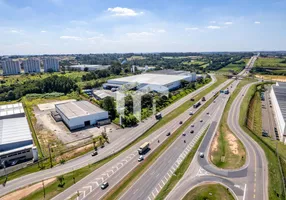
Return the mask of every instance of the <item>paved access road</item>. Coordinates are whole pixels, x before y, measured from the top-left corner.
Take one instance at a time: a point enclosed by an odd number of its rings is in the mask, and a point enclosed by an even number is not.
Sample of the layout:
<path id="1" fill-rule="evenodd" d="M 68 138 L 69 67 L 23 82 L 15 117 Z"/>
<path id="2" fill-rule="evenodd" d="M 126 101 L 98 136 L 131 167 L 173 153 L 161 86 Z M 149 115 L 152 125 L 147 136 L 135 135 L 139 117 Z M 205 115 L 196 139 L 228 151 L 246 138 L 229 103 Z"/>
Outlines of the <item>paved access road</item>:
<path id="1" fill-rule="evenodd" d="M 137 150 L 140 145 L 146 141 L 150 142 L 150 146 L 151 150 L 145 155 L 145 159 L 148 159 L 148 155 L 153 151 L 167 138 L 166 133 L 170 132 L 172 133 L 180 127 L 180 121 L 184 122 L 190 117 L 189 112 L 191 110 L 186 110 L 186 111 L 144 139 L 102 167 L 96 170 L 92 173 L 54 198 L 59 200 L 66 199 L 79 193 L 78 199 L 99 199 L 109 191 L 133 169 L 139 164 L 137 160 L 139 156 L 138 155 Z M 231 80 L 229 80 L 222 84 L 205 96 L 207 100 L 210 98 L 217 92 L 222 88 L 226 86 Z M 98 186 L 104 181 L 108 181 L 110 186 L 104 190 L 101 190 Z M 190 109 L 195 113 L 197 109 Z M 160 141 L 158 144 L 158 140 Z"/>
<path id="2" fill-rule="evenodd" d="M 54 168 L 41 171 L 26 175 L 8 182 L 5 187 L 0 186 L 0 196 L 1 196 L 7 193 L 23 187 L 46 179 L 64 174 L 77 169 L 81 168 L 90 164 L 96 162 L 105 158 L 120 150 L 126 146 L 140 136 L 145 132 L 157 122 L 153 116 L 146 120 L 139 123 L 139 125 L 133 128 L 127 128 L 125 134 L 113 141 L 111 140 L 109 145 L 102 149 L 99 149 L 99 155 L 95 157 L 91 157 L 90 153 L 87 154 L 69 161 L 62 165 L 55 166 Z M 182 98 L 160 112 L 164 116 L 171 112 L 187 101 L 191 98 L 195 96 L 205 89 L 209 87 L 217 81 L 214 75 L 211 75 L 212 79 L 210 83 Z"/>

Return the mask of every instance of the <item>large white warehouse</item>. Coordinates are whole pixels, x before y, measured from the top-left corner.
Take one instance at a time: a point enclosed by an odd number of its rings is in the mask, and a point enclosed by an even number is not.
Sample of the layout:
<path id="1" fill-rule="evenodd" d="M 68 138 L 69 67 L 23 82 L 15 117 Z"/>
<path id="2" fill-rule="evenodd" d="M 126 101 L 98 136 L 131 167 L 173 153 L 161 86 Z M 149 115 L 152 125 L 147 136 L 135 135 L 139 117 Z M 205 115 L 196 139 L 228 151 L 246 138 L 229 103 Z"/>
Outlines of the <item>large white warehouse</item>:
<path id="1" fill-rule="evenodd" d="M 275 120 L 277 124 L 277 128 L 279 133 L 279 137 L 282 142 L 286 143 L 286 83 L 280 83 L 280 82 L 275 85 L 273 85 L 271 89 L 270 94 L 272 101 L 275 116 Z"/>
<path id="2" fill-rule="evenodd" d="M 38 158 L 36 147 L 33 147 L 33 141 L 31 133 L 24 111 L 23 107 L 21 103 L 14 104 L 2 105 L 0 107 L 0 152 L 1 162 L 5 161 L 5 166 L 14 165 L 22 161 L 25 161 L 31 159 L 37 160 Z"/>
<path id="3" fill-rule="evenodd" d="M 87 126 L 98 124 L 102 125 L 110 122 L 108 115 L 108 112 L 94 105 L 87 101 L 72 101 L 74 102 L 70 102 L 58 104 L 55 105 L 56 110 L 60 115 L 61 116 L 63 121 L 67 126 L 70 130 L 72 130 L 80 128 Z"/>
<path id="4" fill-rule="evenodd" d="M 180 75 L 172 75 L 160 74 L 144 73 L 146 74 L 142 74 L 131 76 L 121 78 L 111 79 L 107 81 L 108 82 L 103 85 L 105 89 L 115 88 L 119 88 L 126 84 L 136 84 L 138 89 L 148 86 L 151 86 L 151 88 L 157 88 L 159 89 L 163 87 L 163 88 L 167 88 L 169 90 L 174 90 L 180 87 L 182 82 L 180 81 L 185 80 L 189 82 L 196 81 L 196 75 L 195 73 L 191 73 Z"/>

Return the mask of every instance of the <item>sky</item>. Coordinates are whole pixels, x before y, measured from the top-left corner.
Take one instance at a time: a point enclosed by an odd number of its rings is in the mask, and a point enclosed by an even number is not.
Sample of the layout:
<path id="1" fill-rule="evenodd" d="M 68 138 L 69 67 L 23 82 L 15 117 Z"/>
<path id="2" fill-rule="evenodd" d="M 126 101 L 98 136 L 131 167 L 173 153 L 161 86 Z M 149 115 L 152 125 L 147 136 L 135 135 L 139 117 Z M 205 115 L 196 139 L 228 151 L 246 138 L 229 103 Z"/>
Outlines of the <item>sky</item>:
<path id="1" fill-rule="evenodd" d="M 172 0 L 61 0 L 0 0 L 0 55 L 31 54 L 113 53 L 140 52 L 194 52 L 217 51 L 253 51 L 286 50 L 286 0 Z"/>

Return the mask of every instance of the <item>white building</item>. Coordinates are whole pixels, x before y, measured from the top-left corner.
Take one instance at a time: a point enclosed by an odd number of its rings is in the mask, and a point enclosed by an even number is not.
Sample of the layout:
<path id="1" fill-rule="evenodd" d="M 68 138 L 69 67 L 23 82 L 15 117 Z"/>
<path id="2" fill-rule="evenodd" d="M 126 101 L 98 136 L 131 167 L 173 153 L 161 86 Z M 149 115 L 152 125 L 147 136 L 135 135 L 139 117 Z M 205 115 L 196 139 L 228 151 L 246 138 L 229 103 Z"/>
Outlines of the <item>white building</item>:
<path id="1" fill-rule="evenodd" d="M 276 122 L 280 140 L 281 141 L 285 143 L 286 143 L 286 83 L 280 83 L 280 82 L 275 85 L 273 85 L 270 92 L 270 96 L 272 101 L 274 111 L 275 119 Z"/>
<path id="2" fill-rule="evenodd" d="M 21 73 L 21 70 L 19 61 L 5 60 L 7 61 L 2 62 L 3 74 L 4 75 L 16 75 Z"/>
<path id="3" fill-rule="evenodd" d="M 23 107 L 21 103 L 14 104 L 0 105 L 0 154 L 1 162 L 5 161 L 5 166 L 14 165 L 22 161 L 31 160 L 31 159 L 38 160 L 37 148 L 33 146 L 33 141 L 31 133 L 24 111 Z"/>
<path id="4" fill-rule="evenodd" d="M 149 73 L 144 73 L 146 74 L 141 74 L 137 75 L 114 79 L 111 79 L 107 81 L 108 82 L 103 85 L 103 87 L 107 89 L 110 88 L 119 88 L 123 86 L 124 85 L 136 85 L 137 89 L 145 88 L 160 88 L 165 91 L 167 87 L 169 91 L 177 89 L 181 86 L 181 80 L 185 80 L 189 82 L 196 81 L 196 74 L 194 73 L 183 74 L 177 75 L 157 74 Z"/>
<path id="5" fill-rule="evenodd" d="M 30 59 L 23 61 L 24 72 L 27 73 L 40 73 L 40 60 L 36 59 L 31 59 L 30 57 Z"/>
<path id="6" fill-rule="evenodd" d="M 44 71 L 47 72 L 49 72 L 51 70 L 54 72 L 58 72 L 59 70 L 59 60 L 54 58 L 47 58 L 43 60 L 44 67 Z"/>
<path id="7" fill-rule="evenodd" d="M 55 105 L 56 109 L 56 112 L 58 112 L 62 118 L 63 121 L 67 126 L 70 130 L 72 130 L 85 127 L 86 126 L 95 125 L 101 125 L 105 124 L 110 123 L 108 112 L 94 105 L 87 101 L 76 101 L 72 102 L 69 102 Z"/>

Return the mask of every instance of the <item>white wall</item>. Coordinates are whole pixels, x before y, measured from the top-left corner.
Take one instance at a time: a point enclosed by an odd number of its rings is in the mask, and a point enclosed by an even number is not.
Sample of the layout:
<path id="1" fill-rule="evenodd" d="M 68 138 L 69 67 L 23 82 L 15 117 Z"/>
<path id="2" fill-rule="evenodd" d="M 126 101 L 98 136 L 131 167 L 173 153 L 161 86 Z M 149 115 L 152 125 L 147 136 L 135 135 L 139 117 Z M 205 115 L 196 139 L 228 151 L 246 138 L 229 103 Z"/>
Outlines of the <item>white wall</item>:
<path id="1" fill-rule="evenodd" d="M 285 143 L 286 141 L 284 141 L 283 136 L 283 135 L 285 131 L 285 122 L 281 111 L 276 97 L 272 86 L 271 88 L 270 95 L 274 111 L 276 123 L 277 123 L 277 128 L 279 133 L 279 137 L 280 141 L 284 142 Z"/>

